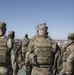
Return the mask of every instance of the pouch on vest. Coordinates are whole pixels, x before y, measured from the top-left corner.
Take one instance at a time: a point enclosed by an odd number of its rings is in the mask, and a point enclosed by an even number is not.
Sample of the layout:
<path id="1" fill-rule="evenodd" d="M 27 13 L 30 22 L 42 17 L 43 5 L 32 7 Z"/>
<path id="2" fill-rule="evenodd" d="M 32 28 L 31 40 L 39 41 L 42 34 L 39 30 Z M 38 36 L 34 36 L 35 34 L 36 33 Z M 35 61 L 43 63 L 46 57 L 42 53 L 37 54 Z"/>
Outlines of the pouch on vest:
<path id="1" fill-rule="evenodd" d="M 67 56 L 66 58 L 66 51 L 65 53 L 64 51 L 62 60 L 65 61 L 66 61 Z"/>
<path id="2" fill-rule="evenodd" d="M 37 55 L 36 55 L 33 53 L 32 52 L 29 56 L 29 61 L 31 65 L 36 65 L 37 63 Z"/>

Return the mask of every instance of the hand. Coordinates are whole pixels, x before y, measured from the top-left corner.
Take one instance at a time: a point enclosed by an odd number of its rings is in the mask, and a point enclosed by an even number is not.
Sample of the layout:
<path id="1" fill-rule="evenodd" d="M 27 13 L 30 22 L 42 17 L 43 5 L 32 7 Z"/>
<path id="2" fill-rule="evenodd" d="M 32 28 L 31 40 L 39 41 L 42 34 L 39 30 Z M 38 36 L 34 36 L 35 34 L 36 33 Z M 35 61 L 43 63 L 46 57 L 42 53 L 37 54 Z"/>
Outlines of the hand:
<path id="1" fill-rule="evenodd" d="M 18 65 L 19 69 L 22 69 L 22 65 L 18 64 L 20 65 Z"/>

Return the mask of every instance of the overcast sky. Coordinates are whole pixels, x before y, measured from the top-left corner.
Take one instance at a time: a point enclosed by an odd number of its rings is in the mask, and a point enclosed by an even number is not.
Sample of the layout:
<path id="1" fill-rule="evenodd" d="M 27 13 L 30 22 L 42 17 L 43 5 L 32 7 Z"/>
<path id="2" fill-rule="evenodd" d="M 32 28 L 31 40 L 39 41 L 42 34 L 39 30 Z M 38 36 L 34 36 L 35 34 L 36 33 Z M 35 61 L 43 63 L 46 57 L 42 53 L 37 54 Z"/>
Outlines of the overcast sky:
<path id="1" fill-rule="evenodd" d="M 27 32 L 30 38 L 36 34 L 36 28 L 37 24 L 46 22 L 47 23 L 49 35 L 52 37 L 50 38 L 57 39 L 67 39 L 68 32 L 69 33 L 74 32 L 74 0 L 0 0 L 0 21 L 2 21 L 6 23 L 7 25 L 7 29 L 6 36 L 8 32 L 8 31 L 13 30 L 15 31 L 16 35 L 15 39 L 16 38 L 20 38 L 22 39 Z"/>

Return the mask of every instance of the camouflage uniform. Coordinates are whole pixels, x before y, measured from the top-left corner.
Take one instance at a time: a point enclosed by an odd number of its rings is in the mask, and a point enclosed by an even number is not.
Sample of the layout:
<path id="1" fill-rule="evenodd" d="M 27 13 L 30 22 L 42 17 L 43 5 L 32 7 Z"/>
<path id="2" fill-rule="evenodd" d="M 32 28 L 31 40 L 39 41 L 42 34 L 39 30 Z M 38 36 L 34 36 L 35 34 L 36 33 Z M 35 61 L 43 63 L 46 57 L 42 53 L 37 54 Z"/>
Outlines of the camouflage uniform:
<path id="1" fill-rule="evenodd" d="M 11 55 L 10 54 L 11 58 L 11 62 L 12 74 L 13 75 L 14 67 L 13 69 L 14 63 L 13 63 L 15 59 L 15 58 L 13 54 L 12 55 L 12 50 L 14 46 L 15 41 L 14 43 L 15 32 L 13 31 L 9 31 L 8 34 L 8 40 L 7 44 L 9 47 L 10 53 Z M 11 44 L 12 46 L 12 48 L 10 48 Z"/>
<path id="2" fill-rule="evenodd" d="M 37 35 L 34 35 L 31 39 L 31 41 L 33 41 L 37 39 L 38 37 L 38 30 L 36 34 Z M 48 34 L 48 32 L 46 32 L 47 36 L 48 39 L 52 40 L 52 39 Z M 37 28 L 39 26 L 38 24 Z"/>
<path id="3" fill-rule="evenodd" d="M 68 33 L 68 42 L 67 43 L 63 45 L 62 50 L 63 57 L 62 58 L 62 63 L 63 61 L 62 65 L 62 69 L 59 75 L 74 75 L 74 33 L 70 33 L 69 35 Z"/>
<path id="4" fill-rule="evenodd" d="M 12 75 L 17 75 L 18 71 L 19 59 L 22 59 L 18 56 L 20 56 L 20 52 L 19 54 L 20 50 L 19 51 L 20 48 L 18 43 L 15 43 L 14 39 L 15 35 L 15 32 L 13 31 L 9 31 L 8 34 L 8 43 L 6 44 L 9 44 L 9 48 L 11 44 L 12 45 L 12 48 L 10 48 L 11 54 L 11 61 L 12 71 Z M 11 40 L 11 43 L 10 42 Z"/>
<path id="5" fill-rule="evenodd" d="M 21 54 L 20 48 L 18 43 L 14 43 L 14 45 L 11 51 L 11 59 L 12 63 L 13 75 L 17 75 L 20 67 L 21 67 L 21 57 L 22 59 Z"/>
<path id="6" fill-rule="evenodd" d="M 29 37 L 28 39 L 28 34 L 25 34 L 25 38 L 23 38 L 22 43 L 22 55 L 23 65 L 25 62 L 24 63 L 25 60 L 25 56 L 28 45 L 30 41 Z"/>
<path id="7" fill-rule="evenodd" d="M 6 30 L 6 24 L 4 22 L 0 22 L 0 75 L 9 75 L 9 68 L 11 63 L 10 62 L 10 55 L 9 46 L 7 44 L 7 37 L 5 36 Z M 11 49 L 11 46 L 10 47 Z"/>
<path id="8" fill-rule="evenodd" d="M 31 75 L 53 75 L 53 70 L 52 69 L 54 64 L 54 60 L 56 60 L 56 62 L 58 61 L 55 59 L 55 58 L 58 51 L 58 47 L 57 43 L 56 43 L 52 41 L 48 38 L 46 32 L 47 34 L 47 27 L 44 23 L 39 25 L 38 26 L 38 34 L 39 34 L 35 40 L 30 42 L 29 47 L 28 45 L 28 50 L 26 54 L 25 64 L 27 64 L 25 65 L 31 64 L 33 68 L 32 68 Z M 31 66 L 29 69 L 27 66 L 28 72 L 31 68 Z M 55 67 L 56 65 L 57 67 L 57 63 L 56 63 Z"/>

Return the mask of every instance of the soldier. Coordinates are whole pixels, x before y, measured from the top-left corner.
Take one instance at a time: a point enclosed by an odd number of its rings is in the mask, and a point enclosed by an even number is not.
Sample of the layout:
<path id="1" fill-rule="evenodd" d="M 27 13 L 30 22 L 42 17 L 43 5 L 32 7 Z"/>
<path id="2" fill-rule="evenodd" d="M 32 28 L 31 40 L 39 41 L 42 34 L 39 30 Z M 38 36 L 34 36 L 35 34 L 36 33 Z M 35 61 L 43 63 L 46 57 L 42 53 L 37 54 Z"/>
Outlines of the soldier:
<path id="1" fill-rule="evenodd" d="M 14 31 L 9 31 L 8 34 L 8 40 L 7 44 L 9 47 L 9 49 L 11 45 L 13 48 L 14 43 L 15 33 Z M 10 50 L 11 50 L 11 49 L 10 48 Z"/>
<path id="2" fill-rule="evenodd" d="M 13 31 L 9 31 L 8 34 L 8 40 L 7 45 L 9 48 L 10 55 L 9 55 L 11 58 L 10 57 L 11 61 L 10 59 L 11 62 L 10 69 L 10 73 L 13 74 L 13 69 L 12 68 L 13 64 L 12 63 L 14 60 L 13 61 L 11 52 L 14 45 L 15 32 Z M 11 46 L 12 46 L 12 47 L 11 48 Z"/>
<path id="3" fill-rule="evenodd" d="M 62 63 L 63 61 L 62 65 L 62 69 L 60 73 L 58 74 L 61 75 L 74 75 L 74 33 L 69 33 L 68 35 L 68 39 L 67 43 L 64 44 L 62 48 L 62 55 L 63 53 L 62 59 Z"/>
<path id="4" fill-rule="evenodd" d="M 22 41 L 21 44 L 22 42 L 22 59 L 23 63 L 21 64 L 25 64 L 25 61 L 24 63 L 25 59 L 25 55 L 27 50 L 28 45 L 30 41 L 29 37 L 28 39 L 28 34 L 25 34 L 25 36 Z"/>
<path id="5" fill-rule="evenodd" d="M 43 23 L 44 24 L 39 24 L 37 27 L 38 35 L 36 39 L 32 41 L 30 41 L 28 48 L 28 50 L 26 54 L 25 62 L 26 66 L 26 71 L 27 75 L 31 75 L 29 74 L 34 75 L 53 75 L 53 71 L 52 68 L 55 69 L 53 68 L 54 62 L 54 60 L 57 62 L 57 59 L 55 59 L 57 53 L 58 54 L 59 54 L 58 47 L 57 43 L 52 41 L 52 40 L 48 38 L 47 29 L 49 28 Z M 57 70 L 56 70 L 58 74 L 58 68 L 56 67 Z M 57 64 L 56 62 L 55 66 L 57 66 Z"/>
<path id="6" fill-rule="evenodd" d="M 19 63 L 21 60 L 19 59 L 21 59 L 20 56 L 21 58 L 20 53 L 20 49 L 19 51 L 20 47 L 19 44 L 14 41 L 15 35 L 15 31 L 9 31 L 8 34 L 8 43 L 6 43 L 10 45 L 8 46 L 12 45 L 12 48 L 10 48 L 11 57 L 11 61 L 12 71 L 12 75 L 17 75 L 18 73 L 19 67 L 20 67 Z M 11 40 L 11 44 L 10 42 Z M 20 60 L 20 61 L 19 61 L 19 60 Z"/>
<path id="7" fill-rule="evenodd" d="M 34 41 L 38 36 L 38 30 L 37 28 L 37 32 L 36 35 L 31 38 L 31 41 Z M 51 41 L 53 39 L 48 35 L 48 31 L 46 34 L 47 34 L 47 39 L 48 37 Z M 42 23 L 45 25 L 46 25 L 46 23 Z M 37 27 L 38 28 L 38 26 L 41 24 L 38 24 Z"/>
<path id="8" fill-rule="evenodd" d="M 11 59 L 12 63 L 13 75 L 18 75 L 18 72 L 20 68 L 22 68 L 21 60 L 22 62 L 21 58 L 22 60 L 21 51 L 18 43 L 15 42 L 13 49 L 11 51 Z"/>
<path id="9" fill-rule="evenodd" d="M 6 31 L 6 23 L 2 22 L 0 22 L 0 75 L 9 75 L 9 71 L 10 63 L 10 53 L 9 49 L 12 48 L 11 44 L 9 47 L 7 44 L 7 36 L 5 35 Z"/>
<path id="10" fill-rule="evenodd" d="M 12 50 L 14 46 L 15 41 L 14 40 L 15 36 L 15 32 L 13 31 L 9 31 L 8 34 L 8 40 L 7 45 L 8 45 L 10 49 L 9 48 L 10 52 L 11 56 L 10 54 L 11 58 L 11 62 L 12 74 L 13 75 L 14 71 L 15 66 L 14 68 L 14 66 L 15 62 L 14 64 L 15 57 L 13 53 L 13 50 Z M 10 45 L 12 45 L 12 48 L 10 48 Z"/>

